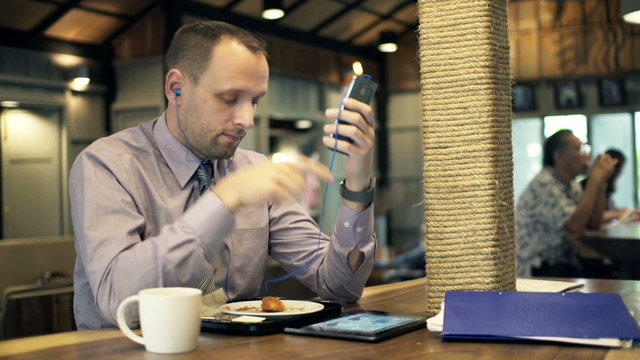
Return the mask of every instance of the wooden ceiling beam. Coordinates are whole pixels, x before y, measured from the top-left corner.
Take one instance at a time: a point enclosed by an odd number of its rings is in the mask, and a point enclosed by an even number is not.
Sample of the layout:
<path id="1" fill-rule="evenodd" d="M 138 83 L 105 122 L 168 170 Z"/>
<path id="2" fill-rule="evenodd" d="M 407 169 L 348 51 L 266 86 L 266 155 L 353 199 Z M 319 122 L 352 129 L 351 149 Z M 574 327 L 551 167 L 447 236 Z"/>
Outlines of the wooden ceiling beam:
<path id="1" fill-rule="evenodd" d="M 299 0 L 292 4 L 288 7 L 284 9 L 285 13 L 286 14 L 290 14 L 291 13 L 297 8 L 303 5 L 309 1 L 310 0 Z M 272 20 L 271 22 L 275 24 L 276 24 L 285 18 L 287 17 L 285 16 L 286 17 L 279 18 L 281 19 Z"/>
<path id="2" fill-rule="evenodd" d="M 180 10 L 183 14 L 215 20 L 224 21 L 246 29 L 287 39 L 322 48 L 357 56 L 368 59 L 375 60 L 377 51 L 371 47 L 366 47 L 350 44 L 336 40 L 330 38 L 304 32 L 289 27 L 281 26 L 275 26 L 270 22 L 265 21 L 242 15 L 225 11 L 219 8 L 199 2 L 184 0 L 180 2 Z"/>
<path id="3" fill-rule="evenodd" d="M 314 27 L 310 32 L 314 34 L 318 34 L 321 30 L 341 17 L 345 15 L 352 10 L 357 8 L 361 4 L 366 0 L 358 0 L 352 3 L 344 5 L 346 6 L 342 10 L 331 16 L 330 16 L 322 22 Z"/>
<path id="4" fill-rule="evenodd" d="M 372 29 L 381 23 L 386 20 L 393 19 L 393 15 L 394 15 L 406 6 L 410 4 L 415 2 L 415 0 L 405 0 L 404 2 L 399 4 L 390 11 L 385 15 L 381 15 L 379 19 L 373 22 L 359 31 L 357 32 L 348 39 L 349 42 L 353 42 L 356 39 Z M 417 29 L 417 25 L 415 28 L 410 31 Z M 406 24 L 403 25 L 407 26 Z M 409 31 L 409 29 L 406 30 Z"/>
<path id="5" fill-rule="evenodd" d="M 22 48 L 39 51 L 69 54 L 97 60 L 101 59 L 103 54 L 104 49 L 100 46 L 83 44 L 59 40 L 41 35 L 35 35 L 5 27 L 0 26 L 0 45 L 4 46 Z"/>
<path id="6" fill-rule="evenodd" d="M 225 10 L 229 11 L 233 9 L 233 7 L 242 1 L 243 0 L 232 0 L 234 1 L 230 1 L 227 5 L 223 7 L 223 10 Z"/>
<path id="7" fill-rule="evenodd" d="M 35 27 L 29 31 L 33 35 L 38 35 L 43 33 L 52 25 L 59 20 L 65 15 L 81 1 L 79 0 L 70 0 L 66 2 L 59 5 L 57 9 L 52 12 L 35 26 Z"/>
<path id="8" fill-rule="evenodd" d="M 75 7 L 75 8 L 102 15 L 110 16 L 125 20 L 131 18 L 131 16 L 125 15 L 112 11 L 88 7 L 79 3 Z M 60 5 L 60 1 L 48 0 L 33 0 L 41 3 L 52 4 L 57 6 Z"/>
<path id="9" fill-rule="evenodd" d="M 105 40 L 103 44 L 109 44 L 113 41 L 132 27 L 145 16 L 158 6 L 159 6 L 162 0 L 155 0 L 150 2 L 146 7 L 137 14 L 129 19 L 124 25 L 120 27 Z"/>

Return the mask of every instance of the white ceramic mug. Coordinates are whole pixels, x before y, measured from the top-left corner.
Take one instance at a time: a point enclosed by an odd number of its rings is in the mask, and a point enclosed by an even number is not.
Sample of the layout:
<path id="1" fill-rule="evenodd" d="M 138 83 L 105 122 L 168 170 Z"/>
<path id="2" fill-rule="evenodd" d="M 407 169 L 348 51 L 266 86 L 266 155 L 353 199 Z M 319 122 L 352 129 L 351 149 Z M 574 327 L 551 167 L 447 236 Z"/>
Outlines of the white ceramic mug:
<path id="1" fill-rule="evenodd" d="M 145 345 L 146 350 L 155 353 L 179 353 L 191 351 L 197 347 L 201 324 L 200 311 L 202 294 L 201 289 L 174 287 L 166 288 L 153 288 L 142 290 L 136 295 L 126 298 L 119 306 L 117 312 L 117 319 L 119 327 L 127 337 L 136 342 Z M 127 306 L 138 301 L 142 336 L 137 335 L 128 327 L 125 317 Z"/>

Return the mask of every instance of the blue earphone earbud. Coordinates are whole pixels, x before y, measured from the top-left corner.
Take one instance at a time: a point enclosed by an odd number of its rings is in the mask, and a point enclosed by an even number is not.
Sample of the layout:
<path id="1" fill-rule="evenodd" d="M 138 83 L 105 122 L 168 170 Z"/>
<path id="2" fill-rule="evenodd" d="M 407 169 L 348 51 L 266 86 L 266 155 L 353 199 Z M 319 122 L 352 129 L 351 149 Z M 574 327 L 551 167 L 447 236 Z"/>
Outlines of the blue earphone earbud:
<path id="1" fill-rule="evenodd" d="M 174 92 L 175 96 L 180 96 L 181 94 L 181 89 L 175 89 Z"/>

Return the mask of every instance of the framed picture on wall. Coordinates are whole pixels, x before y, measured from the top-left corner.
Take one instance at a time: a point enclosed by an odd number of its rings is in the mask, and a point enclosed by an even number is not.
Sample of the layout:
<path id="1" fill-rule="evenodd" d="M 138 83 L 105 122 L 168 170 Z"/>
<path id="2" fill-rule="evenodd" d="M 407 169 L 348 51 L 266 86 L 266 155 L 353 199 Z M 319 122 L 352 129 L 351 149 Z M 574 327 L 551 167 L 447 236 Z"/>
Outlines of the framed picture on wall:
<path id="1" fill-rule="evenodd" d="M 604 107 L 611 106 L 621 106 L 627 104 L 626 91 L 623 78 L 617 78 L 613 79 L 600 79 L 598 89 L 599 87 L 599 98 L 600 106 Z"/>
<path id="2" fill-rule="evenodd" d="M 512 107 L 514 111 L 527 111 L 536 110 L 535 92 L 535 88 L 533 84 L 516 84 L 513 86 Z"/>
<path id="3" fill-rule="evenodd" d="M 579 83 L 576 81 L 568 81 L 564 82 L 559 82 L 555 84 L 555 100 L 556 108 L 559 109 L 578 108 L 583 106 Z"/>

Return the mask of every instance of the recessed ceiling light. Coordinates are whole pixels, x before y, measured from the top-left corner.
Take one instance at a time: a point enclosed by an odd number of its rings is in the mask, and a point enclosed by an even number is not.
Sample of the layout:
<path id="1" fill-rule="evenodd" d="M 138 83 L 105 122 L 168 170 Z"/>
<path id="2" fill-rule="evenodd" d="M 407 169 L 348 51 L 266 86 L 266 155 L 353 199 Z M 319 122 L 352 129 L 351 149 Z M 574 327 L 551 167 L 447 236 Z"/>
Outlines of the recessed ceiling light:
<path id="1" fill-rule="evenodd" d="M 295 121 L 294 125 L 296 129 L 308 129 L 313 127 L 313 122 L 310 120 L 299 120 Z"/>
<path id="2" fill-rule="evenodd" d="M 636 24 L 640 24 L 640 2 L 637 0 L 622 0 L 620 4 L 620 11 L 623 18 L 625 22 Z"/>
<path id="3" fill-rule="evenodd" d="M 362 75 L 364 72 L 362 63 L 359 61 L 354 61 L 352 65 L 352 69 L 355 75 Z"/>
<path id="4" fill-rule="evenodd" d="M 391 31 L 383 31 L 380 35 L 380 41 L 378 46 L 378 50 L 382 52 L 391 53 L 396 51 L 397 49 L 396 39 L 397 37 L 395 33 Z"/>
<path id="5" fill-rule="evenodd" d="M 263 18 L 269 20 L 274 20 L 282 18 L 285 14 L 284 9 L 283 11 L 282 1 L 278 0 L 265 0 L 262 15 Z"/>
<path id="6" fill-rule="evenodd" d="M 88 77 L 76 77 L 71 81 L 70 86 L 71 90 L 79 91 L 83 91 L 87 89 L 89 84 L 90 84 L 90 78 Z"/>
<path id="7" fill-rule="evenodd" d="M 0 104 L 2 107 L 9 108 L 16 108 L 20 106 L 19 102 L 15 101 L 1 101 Z"/>

